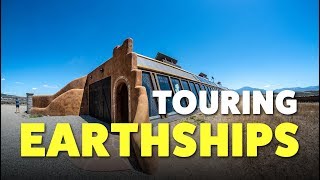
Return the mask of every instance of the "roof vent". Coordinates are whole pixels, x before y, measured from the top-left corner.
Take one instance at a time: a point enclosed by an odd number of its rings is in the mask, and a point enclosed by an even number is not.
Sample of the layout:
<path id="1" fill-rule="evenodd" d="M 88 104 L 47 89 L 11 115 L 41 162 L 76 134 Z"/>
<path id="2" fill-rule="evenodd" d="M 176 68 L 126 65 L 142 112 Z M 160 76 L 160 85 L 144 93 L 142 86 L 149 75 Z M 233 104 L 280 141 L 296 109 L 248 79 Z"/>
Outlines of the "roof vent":
<path id="1" fill-rule="evenodd" d="M 208 79 L 207 75 L 201 72 L 199 75 L 201 77 Z"/>
<path id="2" fill-rule="evenodd" d="M 173 58 L 159 52 L 158 52 L 155 58 L 155 59 L 168 64 L 173 65 L 180 68 L 181 67 L 177 64 L 178 62 L 177 60 Z"/>

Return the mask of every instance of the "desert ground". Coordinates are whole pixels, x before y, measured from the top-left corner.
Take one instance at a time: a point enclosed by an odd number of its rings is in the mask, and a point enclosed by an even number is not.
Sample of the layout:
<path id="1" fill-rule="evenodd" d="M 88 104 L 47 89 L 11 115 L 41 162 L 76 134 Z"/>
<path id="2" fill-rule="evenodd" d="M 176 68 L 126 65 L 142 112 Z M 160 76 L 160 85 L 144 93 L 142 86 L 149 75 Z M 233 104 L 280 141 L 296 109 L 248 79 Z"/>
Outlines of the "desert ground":
<path id="1" fill-rule="evenodd" d="M 62 153 L 56 158 L 20 158 L 20 124 L 23 122 L 42 122 L 46 123 L 46 131 L 44 134 L 44 146 L 48 147 L 56 123 L 61 122 L 66 122 L 70 123 L 75 136 L 81 137 L 81 124 L 88 122 L 99 122 L 99 120 L 86 116 L 59 116 L 51 117 L 47 116 L 39 117 L 32 117 L 22 112 L 26 109 L 25 105 L 21 107 L 21 113 L 15 113 L 15 106 L 9 105 L 1 105 L 1 178 L 9 179 L 16 178 L 43 179 L 60 177 L 74 179 L 92 179 L 90 178 L 103 179 L 109 178 L 116 179 L 132 178 L 141 179 L 160 179 L 164 178 L 175 179 L 179 178 L 196 179 L 220 178 L 237 179 L 258 179 L 287 179 L 291 178 L 300 179 L 319 179 L 319 103 L 298 103 L 298 113 L 291 116 L 286 116 L 276 112 L 272 115 L 215 115 L 207 116 L 199 113 L 170 123 L 171 129 L 179 122 L 187 122 L 192 123 L 198 126 L 201 122 L 207 122 L 212 123 L 214 130 L 218 122 L 230 123 L 237 122 L 241 122 L 245 124 L 251 122 L 257 122 L 266 123 L 273 129 L 282 122 L 291 122 L 297 124 L 299 128 L 295 137 L 298 141 L 300 146 L 299 152 L 294 156 L 290 158 L 282 158 L 275 155 L 276 148 L 279 144 L 275 137 L 269 145 L 259 148 L 259 154 L 257 158 L 252 158 L 244 157 L 240 158 L 228 157 L 220 158 L 216 156 L 216 149 L 212 148 L 213 157 L 207 158 L 201 158 L 198 151 L 191 158 L 179 158 L 172 155 L 172 151 L 177 144 L 172 138 L 171 143 L 171 156 L 168 158 L 159 158 L 159 169 L 155 175 L 146 175 L 133 168 L 128 160 L 124 158 L 116 157 L 113 159 L 105 159 L 99 162 L 103 167 L 97 171 L 93 169 L 80 167 L 81 161 L 69 158 L 66 154 Z M 117 153 L 118 135 L 111 134 L 107 144 Z M 199 132 L 197 131 L 192 137 L 197 140 L 199 139 Z M 246 135 L 244 129 L 244 143 Z M 231 142 L 229 150 L 231 153 Z"/>

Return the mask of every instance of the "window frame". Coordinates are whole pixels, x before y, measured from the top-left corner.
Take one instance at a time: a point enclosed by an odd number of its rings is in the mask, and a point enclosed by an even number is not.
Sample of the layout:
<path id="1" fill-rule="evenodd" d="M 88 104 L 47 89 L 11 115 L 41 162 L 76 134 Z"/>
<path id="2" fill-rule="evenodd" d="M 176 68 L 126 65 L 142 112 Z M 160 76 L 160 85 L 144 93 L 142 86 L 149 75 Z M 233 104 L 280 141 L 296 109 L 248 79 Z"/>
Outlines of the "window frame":
<path id="1" fill-rule="evenodd" d="M 174 87 L 172 83 L 172 79 L 174 79 L 178 80 L 178 83 L 181 89 L 181 90 L 185 90 L 184 89 L 181 82 L 180 78 L 174 77 L 170 77 L 170 81 L 172 85 L 172 88 L 175 95 L 176 93 L 174 89 Z M 187 107 L 189 103 L 187 98 L 184 98 L 186 105 Z"/>
<path id="2" fill-rule="evenodd" d="M 197 83 L 201 91 L 202 90 L 206 90 L 207 94 L 208 92 L 206 88 L 207 87 L 210 92 L 210 97 L 211 95 L 211 91 L 215 91 L 217 89 L 216 88 L 210 85 L 199 80 L 199 81 L 190 80 L 190 79 L 163 73 L 159 72 L 152 71 L 143 69 L 142 72 L 146 72 L 150 74 L 151 79 L 153 88 L 153 90 L 161 90 L 160 87 L 160 85 L 158 79 L 158 75 L 164 76 L 168 78 L 170 89 L 173 93 L 174 96 L 176 92 L 175 93 L 174 88 L 172 82 L 172 78 L 179 80 L 179 84 L 182 90 L 188 90 L 192 92 L 193 94 L 193 92 L 191 89 L 191 83 L 193 83 L 196 91 L 196 93 L 195 95 L 198 101 L 197 102 L 197 110 L 199 107 L 199 92 L 197 89 Z M 163 115 L 159 115 L 159 114 L 155 116 L 149 117 L 151 119 L 149 120 L 160 119 L 168 118 L 169 116 L 178 114 L 178 113 L 174 111 Z M 182 82 L 185 81 L 187 84 L 189 89 L 185 89 Z M 155 98 L 157 105 L 158 109 L 158 100 L 159 99 Z M 187 98 L 186 101 L 188 107 L 189 103 L 188 99 Z M 209 104 L 211 100 L 209 98 L 208 102 Z M 207 97 L 208 99 L 208 94 Z"/>
<path id="3" fill-rule="evenodd" d="M 174 92 L 170 77 L 170 75 L 168 75 L 160 73 L 153 73 L 155 74 L 155 78 L 159 89 L 157 90 L 161 90 L 158 78 L 158 75 L 168 77 L 169 85 L 170 88 L 173 93 L 173 96 L 175 92 Z M 168 112 L 164 115 L 160 115 L 164 117 L 162 118 L 167 118 L 169 116 L 177 114 L 177 112 L 173 111 L 169 113 Z M 174 109 L 173 106 L 172 108 Z"/>
<path id="4" fill-rule="evenodd" d="M 149 74 L 150 75 L 151 83 L 153 90 L 158 90 L 158 88 L 155 82 L 153 72 L 148 71 L 144 71 L 143 69 L 142 73 L 144 73 L 144 72 Z M 161 118 L 161 114 L 160 116 L 159 114 L 154 116 L 149 116 L 149 119 L 152 120 Z M 159 99 L 155 98 L 157 108 L 159 108 L 158 105 L 158 100 Z M 143 83 L 142 80 L 141 83 Z M 152 96 L 151 98 L 153 98 Z M 149 101 L 148 103 L 150 103 Z M 148 97 L 148 94 L 147 95 Z"/>

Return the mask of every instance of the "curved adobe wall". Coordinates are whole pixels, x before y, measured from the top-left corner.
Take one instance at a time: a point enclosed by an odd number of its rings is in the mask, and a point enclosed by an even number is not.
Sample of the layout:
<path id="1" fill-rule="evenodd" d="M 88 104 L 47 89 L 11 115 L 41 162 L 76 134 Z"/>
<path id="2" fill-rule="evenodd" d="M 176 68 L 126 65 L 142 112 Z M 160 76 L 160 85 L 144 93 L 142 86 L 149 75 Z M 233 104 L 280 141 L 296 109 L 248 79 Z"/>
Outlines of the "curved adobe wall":
<path id="1" fill-rule="evenodd" d="M 54 95 L 44 96 L 33 96 L 33 107 L 41 108 L 45 108 L 46 107 L 56 98 L 62 94 L 68 91 L 68 90 L 75 89 L 84 89 L 84 88 L 86 81 L 87 77 L 85 76 L 74 80 L 69 83 L 56 93 Z"/>
<path id="2" fill-rule="evenodd" d="M 38 114 L 56 116 L 75 115 L 79 115 L 80 111 L 80 108 L 82 100 L 83 93 L 83 89 L 71 89 L 66 92 L 63 93 L 53 100 L 47 107 L 43 108 L 41 108 L 35 107 L 31 109 L 31 114 Z"/>

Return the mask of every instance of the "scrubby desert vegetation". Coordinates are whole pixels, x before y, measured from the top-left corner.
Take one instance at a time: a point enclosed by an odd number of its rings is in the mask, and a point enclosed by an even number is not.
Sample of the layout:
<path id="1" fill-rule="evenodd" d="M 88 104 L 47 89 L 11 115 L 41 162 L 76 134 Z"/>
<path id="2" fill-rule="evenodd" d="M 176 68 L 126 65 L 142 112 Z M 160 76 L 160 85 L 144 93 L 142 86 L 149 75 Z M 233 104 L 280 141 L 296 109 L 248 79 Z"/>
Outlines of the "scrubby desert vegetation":
<path id="1" fill-rule="evenodd" d="M 204 122 L 212 123 L 213 131 L 215 130 L 216 124 L 220 122 L 227 123 L 231 123 L 240 122 L 244 124 L 243 139 L 246 143 L 246 123 L 258 122 L 267 124 L 274 130 L 276 126 L 284 122 L 292 122 L 299 126 L 297 133 L 293 136 L 299 141 L 299 150 L 297 154 L 290 158 L 284 158 L 278 157 L 275 153 L 277 146 L 281 145 L 275 138 L 266 146 L 259 148 L 257 158 L 250 158 L 245 156 L 246 147 L 244 143 L 244 157 L 240 158 L 229 157 L 225 158 L 220 158 L 216 157 L 216 149 L 214 146 L 212 149 L 213 156 L 209 158 L 203 158 L 199 157 L 199 151 L 191 158 L 181 158 L 171 157 L 167 159 L 163 158 L 160 161 L 161 168 L 164 174 L 173 174 L 182 173 L 196 175 L 200 176 L 242 178 L 267 178 L 271 179 L 278 178 L 289 178 L 293 177 L 298 178 L 317 179 L 319 176 L 319 103 L 298 103 L 298 111 L 293 115 L 283 115 L 275 110 L 274 115 L 220 115 L 219 113 L 215 115 L 204 115 L 200 113 L 196 114 L 172 123 L 171 126 L 175 126 L 178 122 L 188 122 L 198 125 Z M 177 144 L 172 138 L 171 140 L 171 152 Z M 199 130 L 192 137 L 199 140 Z M 231 154 L 231 142 L 229 138 L 229 154 Z M 229 137 L 231 137 L 231 126 L 229 126 Z"/>

